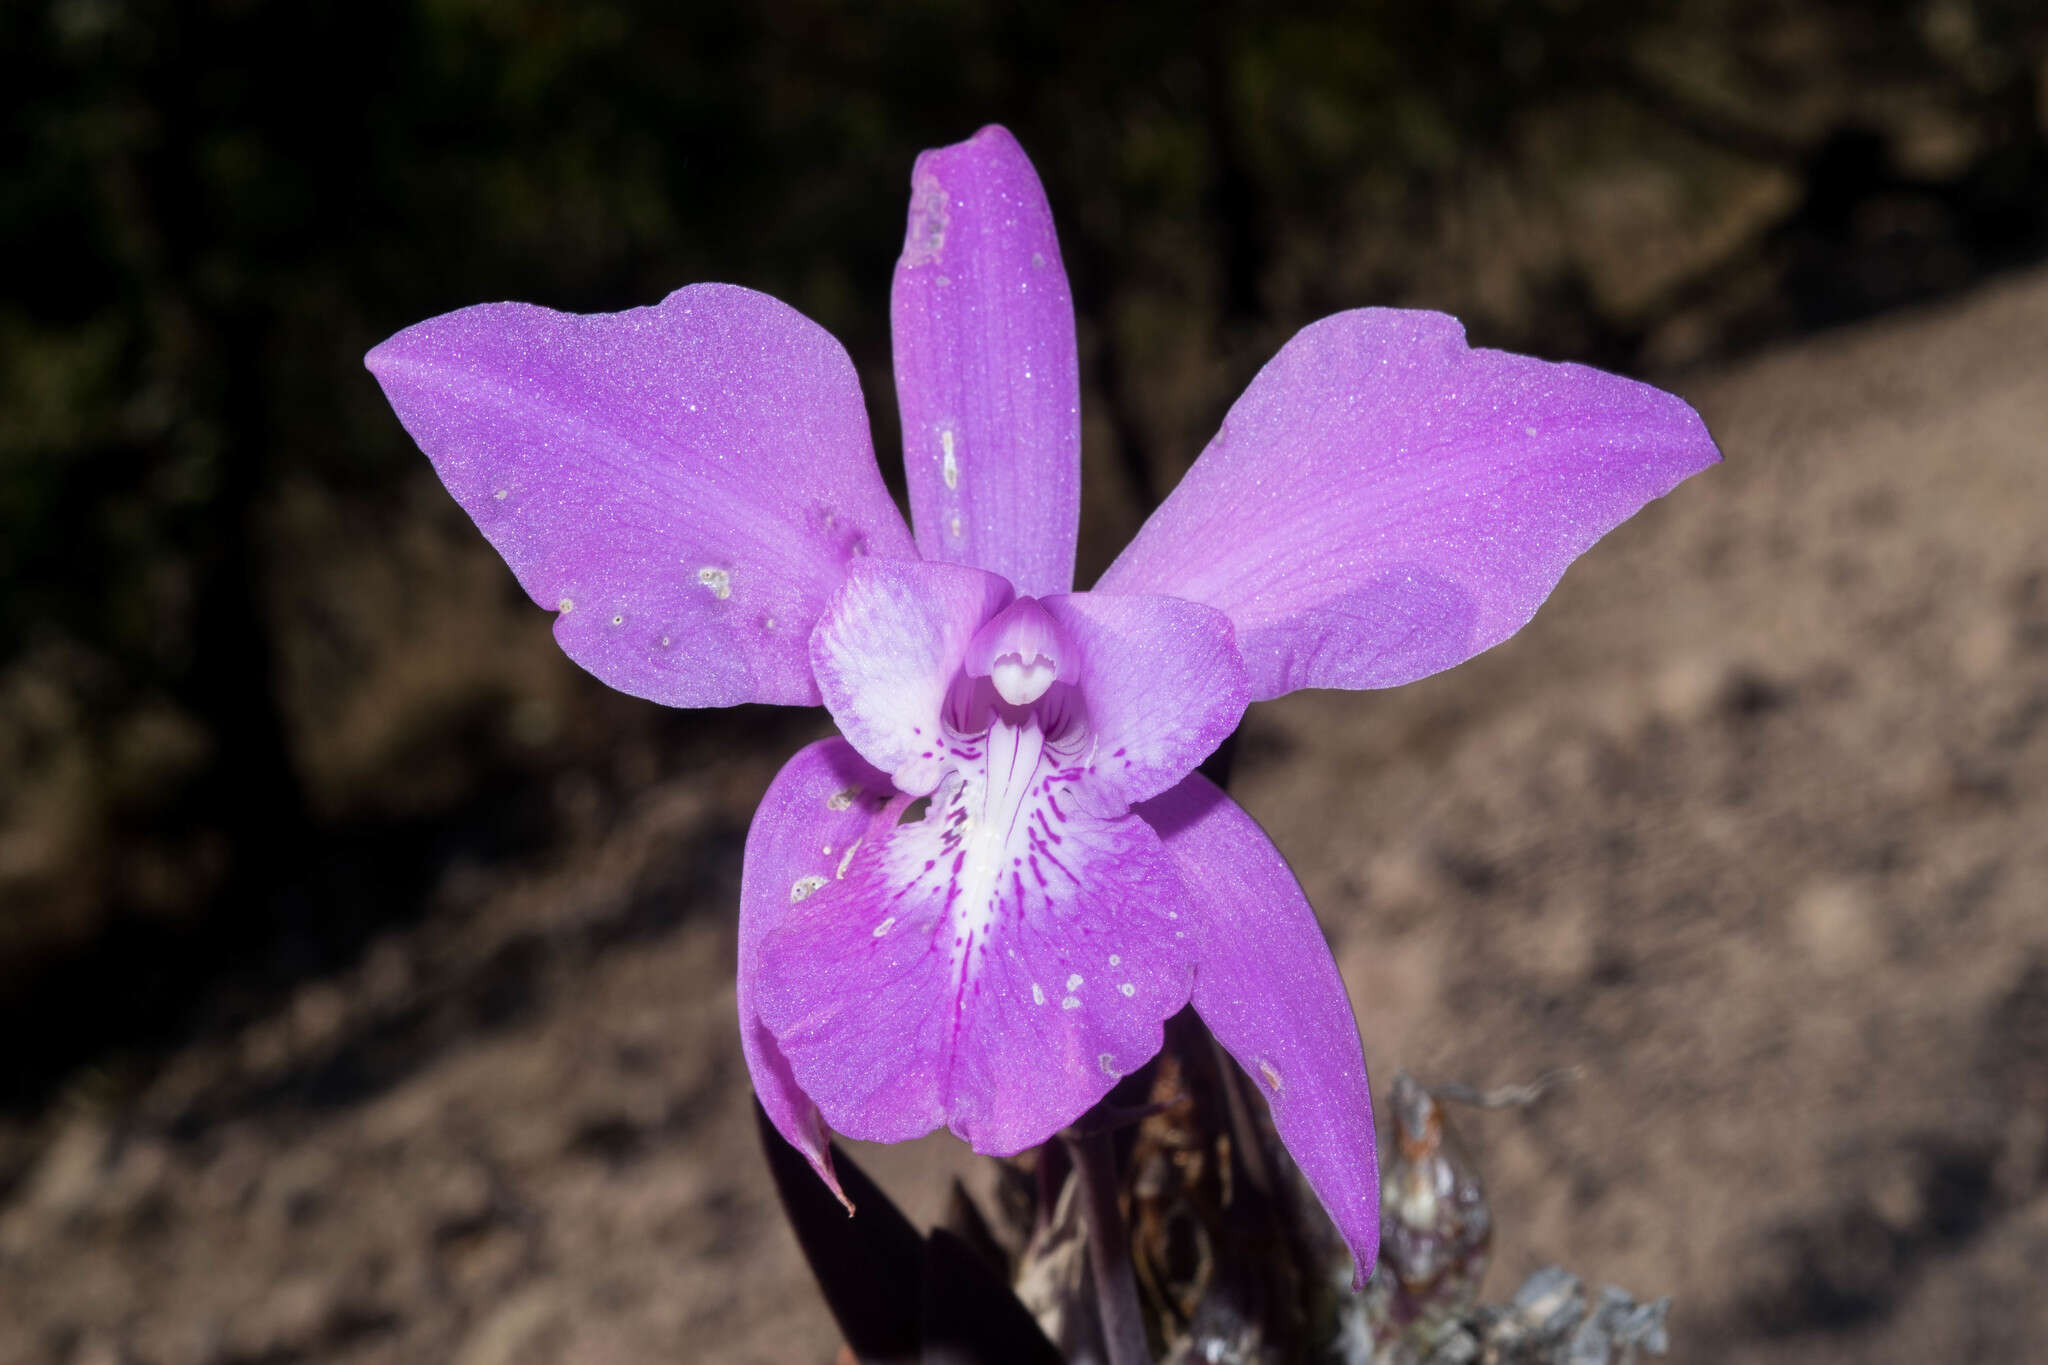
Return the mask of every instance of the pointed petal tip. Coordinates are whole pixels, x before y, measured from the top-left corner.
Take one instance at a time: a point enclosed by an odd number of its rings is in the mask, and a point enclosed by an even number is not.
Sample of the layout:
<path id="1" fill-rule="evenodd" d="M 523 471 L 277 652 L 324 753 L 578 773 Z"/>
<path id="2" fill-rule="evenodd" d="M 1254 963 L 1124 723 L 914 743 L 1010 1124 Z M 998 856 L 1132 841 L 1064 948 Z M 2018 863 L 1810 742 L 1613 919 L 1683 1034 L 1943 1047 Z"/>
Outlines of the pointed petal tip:
<path id="1" fill-rule="evenodd" d="M 785 1130 L 781 1134 L 806 1160 L 850 1218 L 856 1214 L 856 1206 L 844 1189 L 834 1169 L 833 1150 L 822 1120 L 814 1112 L 811 1116 L 811 1125 L 816 1129 L 814 1146 L 793 1140 Z"/>
<path id="2" fill-rule="evenodd" d="M 1195 900 L 1201 940 L 1192 999 L 1198 1015 L 1264 1096 L 1279 1136 L 1354 1256 L 1354 1285 L 1363 1284 L 1378 1253 L 1380 1196 L 1376 1134 L 1366 1067 L 1349 996 L 1312 910 L 1283 858 L 1251 817 L 1206 779 L 1196 774 L 1138 810 L 1160 835 Z"/>

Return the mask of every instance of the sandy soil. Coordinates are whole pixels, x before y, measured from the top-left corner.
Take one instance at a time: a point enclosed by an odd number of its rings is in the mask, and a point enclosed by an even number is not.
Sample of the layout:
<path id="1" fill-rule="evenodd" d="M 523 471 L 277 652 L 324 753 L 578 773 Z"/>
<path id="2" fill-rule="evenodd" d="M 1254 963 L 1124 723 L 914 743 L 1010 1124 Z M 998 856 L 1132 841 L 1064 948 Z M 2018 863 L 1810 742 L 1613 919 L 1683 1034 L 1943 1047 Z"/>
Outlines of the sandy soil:
<path id="1" fill-rule="evenodd" d="M 2018 1362 L 2048 1346 L 2048 752 L 2048 274 L 2032 274 L 1923 315 L 1894 318 L 1683 381 L 1730 458 L 1589 554 L 1523 636 L 1456 672 L 1394 693 L 1301 695 L 1254 711 L 1234 788 L 1294 861 L 1337 946 L 1376 1071 L 1492 1085 L 1577 1066 L 1579 1080 L 1531 1110 L 1462 1115 L 1501 1228 L 1495 1293 L 1544 1260 L 1676 1301 L 1673 1359 L 1696 1362 Z M 139 1088 L 108 1098 L 83 1079 L 35 1134 L 41 1150 L 0 1206 L 0 1362 L 179 1365 L 312 1361 L 824 1362 L 835 1344 L 756 1157 L 731 1008 L 732 913 L 745 817 L 781 755 L 818 728 L 804 718 L 764 724 L 760 751 L 704 746 L 700 761 L 615 802 L 568 784 L 554 795 L 581 834 L 525 859 L 449 865 L 426 918 L 246 1026 L 184 1045 Z M 971 1165 L 956 1143 L 937 1139 L 865 1156 L 914 1212 L 932 1213 L 946 1177 Z"/>

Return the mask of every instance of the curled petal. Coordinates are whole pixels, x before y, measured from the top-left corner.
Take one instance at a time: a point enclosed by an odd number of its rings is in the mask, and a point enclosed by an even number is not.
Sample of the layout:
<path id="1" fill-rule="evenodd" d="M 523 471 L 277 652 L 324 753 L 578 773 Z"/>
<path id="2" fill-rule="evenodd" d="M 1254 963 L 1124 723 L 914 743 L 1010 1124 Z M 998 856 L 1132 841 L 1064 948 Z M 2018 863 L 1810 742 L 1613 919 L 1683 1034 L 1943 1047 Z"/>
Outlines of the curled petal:
<path id="1" fill-rule="evenodd" d="M 1702 422 L 1684 401 L 1643 384 L 1588 368 L 1468 347 L 1457 320 L 1436 313 L 1369 309 L 1338 314 L 1303 329 L 1267 365 L 1231 409 L 1218 435 L 1097 586 L 1101 592 L 1173 594 L 1216 606 L 1232 617 L 1256 700 L 1304 687 L 1382 688 L 1426 676 L 1500 642 L 1526 623 L 1575 557 L 1646 503 L 1720 458 Z"/>
<path id="2" fill-rule="evenodd" d="M 761 938 L 783 923 L 797 904 L 836 875 L 845 856 L 879 828 L 893 827 L 895 793 L 884 775 L 867 764 L 843 740 L 831 739 L 808 745 L 785 764 L 763 798 L 750 827 L 744 852 L 739 929 L 738 1013 L 743 1052 L 757 1095 L 776 1130 L 805 1156 L 842 1202 L 848 1202 L 832 1171 L 827 1130 L 815 1104 L 800 1088 L 774 1039 L 760 1021 L 755 1003 L 759 985 L 754 967 Z"/>
<path id="3" fill-rule="evenodd" d="M 894 361 L 909 492 L 918 549 L 926 559 L 974 565 L 1002 575 L 1027 596 L 1063 592 L 1071 587 L 1079 515 L 1080 443 L 1078 370 L 1073 309 L 1049 205 L 1030 161 L 1008 131 L 991 125 L 964 142 L 922 153 L 915 164 L 907 232 L 892 291 Z"/>
<path id="4" fill-rule="evenodd" d="M 892 775 L 899 788 L 914 795 L 929 794 L 950 764 L 942 721 L 944 707 L 978 629 L 1011 602 L 1011 587 L 998 576 L 965 566 L 910 561 L 870 561 L 853 567 L 816 629 L 810 646 L 813 668 L 825 704 L 844 735 L 865 759 Z"/>
<path id="5" fill-rule="evenodd" d="M 1201 932 L 1192 1001 L 1200 1017 L 1266 1096 L 1278 1133 L 1354 1254 L 1356 1286 L 1362 1286 L 1376 1261 L 1379 1234 L 1379 1181 L 1369 1082 L 1356 1024 L 1342 980 L 1314 915 L 1288 867 L 1256 822 L 1211 782 L 1197 774 L 1137 810 L 1158 833 L 1186 885 Z"/>
<path id="6" fill-rule="evenodd" d="M 1064 770 L 1035 725 L 998 722 L 971 750 L 975 760 L 940 788 L 923 820 L 878 831 L 759 941 L 757 1006 L 800 1088 L 814 1099 L 833 1129 L 870 1141 L 904 1141 L 944 1124 L 982 1153 L 1007 1155 L 1044 1141 L 1159 1050 L 1163 1020 L 1187 1002 L 1195 926 L 1184 917 L 1180 884 L 1151 827 L 1134 815 L 1100 820 L 1071 802 Z"/>
<path id="7" fill-rule="evenodd" d="M 1042 604 L 1078 656 L 1079 668 L 1060 675 L 1077 686 L 1093 743 L 1090 803 L 1109 815 L 1167 789 L 1195 768 L 1236 727 L 1249 701 L 1248 690 L 1229 618 L 1212 607 L 1166 597 L 1112 595 L 1098 592 L 1050 597 Z"/>
<path id="8" fill-rule="evenodd" d="M 910 557 L 915 549 L 875 467 L 862 399 L 852 365 L 834 338 L 793 309 L 767 296 L 732 286 L 703 283 L 679 290 L 656 306 L 587 317 L 513 303 L 482 305 L 430 319 L 389 338 L 365 358 L 401 420 L 535 602 L 559 613 L 555 634 L 568 655 L 614 688 L 675 706 L 715 706 L 746 702 L 817 704 L 806 648 L 811 629 L 849 563 L 863 556 Z"/>

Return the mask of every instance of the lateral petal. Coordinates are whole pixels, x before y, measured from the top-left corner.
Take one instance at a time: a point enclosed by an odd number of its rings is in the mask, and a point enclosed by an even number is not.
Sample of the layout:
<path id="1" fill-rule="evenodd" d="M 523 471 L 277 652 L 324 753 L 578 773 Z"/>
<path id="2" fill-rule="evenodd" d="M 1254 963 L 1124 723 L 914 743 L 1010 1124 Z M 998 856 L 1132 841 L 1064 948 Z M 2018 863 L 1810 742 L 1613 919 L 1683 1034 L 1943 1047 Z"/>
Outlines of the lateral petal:
<path id="1" fill-rule="evenodd" d="M 1684 401 L 1644 384 L 1600 371 L 1468 346 L 1456 319 L 1430 312 L 1366 309 L 1337 314 L 1301 330 L 1254 379 L 1204 453 L 1098 584 L 1098 591 L 1178 595 L 1219 607 L 1233 619 L 1256 700 L 1304 687 L 1372 688 L 1396 685 L 1448 667 L 1505 639 L 1527 622 L 1573 559 L 1641 506 L 1720 458 L 1703 424 Z"/>
<path id="2" fill-rule="evenodd" d="M 422 322 L 384 341 L 365 358 L 402 422 L 535 602 L 557 612 L 556 637 L 570 657 L 614 688 L 672 706 L 717 706 L 745 702 L 817 704 L 807 653 L 808 634 L 849 563 L 863 556 L 909 557 L 915 548 L 875 464 L 856 374 L 839 343 L 815 323 L 767 295 L 728 285 L 700 284 L 676 291 L 658 305 L 605 315 L 574 315 L 517 303 L 479 305 Z"/>
<path id="3" fill-rule="evenodd" d="M 879 826 L 894 827 L 890 802 L 897 798 L 886 777 L 866 763 L 842 740 L 835 738 L 812 743 L 789 759 L 771 784 L 753 818 L 744 850 L 739 927 L 738 1012 L 743 1053 L 757 1095 L 778 1132 L 803 1154 L 842 1202 L 847 1202 L 831 1167 L 828 1132 L 816 1106 L 797 1083 L 788 1063 L 758 1015 L 756 962 L 761 938 L 782 924 L 797 904 L 833 878 L 844 856 Z"/>
<path id="4" fill-rule="evenodd" d="M 1255 821 L 1215 785 L 1197 773 L 1137 810 L 1157 831 L 1185 886 L 1201 930 L 1192 1000 L 1200 1017 L 1266 1096 L 1278 1134 L 1354 1254 L 1354 1287 L 1361 1287 L 1375 1263 L 1379 1237 L 1379 1181 L 1370 1087 L 1356 1023 L 1341 977 L 1315 917 L 1288 866 Z"/>
<path id="5" fill-rule="evenodd" d="M 944 1124 L 982 1153 L 1009 1155 L 1045 1140 L 1084 1111 L 1161 1046 L 1163 1021 L 1187 1001 L 1195 933 L 1176 875 L 1151 827 L 1133 814 L 1105 820 L 1088 815 L 1068 799 L 1063 768 L 1031 727 L 998 723 L 986 738 L 985 763 L 947 779 L 922 821 L 893 827 L 859 846 L 839 875 L 800 901 L 759 943 L 757 1008 L 801 1087 L 840 1133 L 875 1141 L 904 1141 Z"/>
<path id="6" fill-rule="evenodd" d="M 1073 308 L 1049 205 L 1029 158 L 1006 129 L 990 125 L 967 141 L 922 153 L 915 164 L 906 238 L 891 290 L 894 362 L 915 541 L 924 558 L 974 565 L 1001 574 L 1023 595 L 1040 596 L 1070 589 L 1078 526 L 1080 475 L 1079 381 Z"/>
<path id="7" fill-rule="evenodd" d="M 955 564 L 872 560 L 853 566 L 816 627 L 810 649 L 813 670 L 826 707 L 847 739 L 869 762 L 891 774 L 900 789 L 917 796 L 931 792 L 948 764 L 942 711 L 978 628 L 1011 602 L 1011 586 L 995 574 Z"/>
<path id="8" fill-rule="evenodd" d="M 1210 606 L 1168 597 L 1114 595 L 1094 591 L 1047 598 L 1042 605 L 1074 646 L 1079 658 L 1078 674 L 1061 676 L 1076 685 L 1094 741 L 1091 776 L 1117 797 L 1099 812 L 1118 815 L 1131 803 L 1159 794 L 1188 774 L 1233 731 L 1249 702 L 1248 689 L 1229 618 Z"/>

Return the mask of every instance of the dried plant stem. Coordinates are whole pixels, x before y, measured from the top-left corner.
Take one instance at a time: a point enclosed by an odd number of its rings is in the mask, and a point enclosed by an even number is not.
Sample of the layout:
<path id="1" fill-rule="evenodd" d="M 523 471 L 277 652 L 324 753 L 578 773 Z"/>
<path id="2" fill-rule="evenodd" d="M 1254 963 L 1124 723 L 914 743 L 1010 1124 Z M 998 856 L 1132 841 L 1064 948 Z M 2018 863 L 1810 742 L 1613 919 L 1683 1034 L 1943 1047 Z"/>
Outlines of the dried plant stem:
<path id="1" fill-rule="evenodd" d="M 1090 1266 L 1099 1305 L 1104 1342 L 1110 1365 L 1151 1365 L 1151 1357 L 1132 1263 L 1128 1235 L 1120 1207 L 1113 1132 L 1070 1131 L 1066 1138 L 1080 1186 Z"/>

